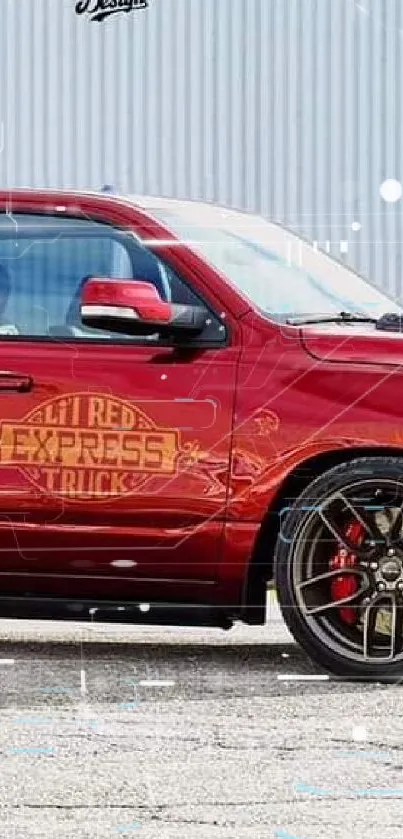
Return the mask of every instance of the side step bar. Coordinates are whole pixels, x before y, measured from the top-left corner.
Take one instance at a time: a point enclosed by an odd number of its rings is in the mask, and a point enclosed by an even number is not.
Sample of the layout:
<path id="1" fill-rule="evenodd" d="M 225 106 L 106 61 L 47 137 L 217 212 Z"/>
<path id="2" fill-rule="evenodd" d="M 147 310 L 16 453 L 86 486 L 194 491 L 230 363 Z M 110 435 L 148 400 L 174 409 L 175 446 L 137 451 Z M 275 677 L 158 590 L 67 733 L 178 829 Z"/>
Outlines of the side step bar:
<path id="1" fill-rule="evenodd" d="M 63 598 L 51 598 L 2 596 L 0 600 L 0 618 L 20 619 L 86 621 L 102 623 L 185 626 L 215 627 L 228 630 L 233 626 L 233 622 L 219 607 L 205 606 L 197 604 L 150 603 L 127 601 L 97 601 L 87 600 L 79 601 Z"/>

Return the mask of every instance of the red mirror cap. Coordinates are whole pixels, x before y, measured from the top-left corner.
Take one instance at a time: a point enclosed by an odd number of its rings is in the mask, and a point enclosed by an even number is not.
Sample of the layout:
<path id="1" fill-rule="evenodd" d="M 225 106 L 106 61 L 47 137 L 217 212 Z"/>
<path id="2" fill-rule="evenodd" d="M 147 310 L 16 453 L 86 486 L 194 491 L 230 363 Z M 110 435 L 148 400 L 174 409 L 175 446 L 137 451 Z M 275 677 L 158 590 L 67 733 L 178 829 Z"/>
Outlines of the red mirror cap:
<path id="1" fill-rule="evenodd" d="M 87 307 L 112 307 L 116 310 L 120 308 L 133 309 L 141 320 L 165 324 L 169 323 L 172 318 L 172 306 L 161 299 L 155 286 L 151 283 L 135 279 L 90 278 L 84 285 L 81 295 L 81 305 Z"/>

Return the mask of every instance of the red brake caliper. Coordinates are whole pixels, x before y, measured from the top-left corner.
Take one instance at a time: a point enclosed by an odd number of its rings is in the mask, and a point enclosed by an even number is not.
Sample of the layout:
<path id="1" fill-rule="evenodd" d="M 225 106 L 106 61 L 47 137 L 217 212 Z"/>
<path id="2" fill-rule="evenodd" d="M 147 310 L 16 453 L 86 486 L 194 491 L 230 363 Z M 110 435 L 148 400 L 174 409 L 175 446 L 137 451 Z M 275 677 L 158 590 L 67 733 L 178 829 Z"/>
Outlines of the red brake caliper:
<path id="1" fill-rule="evenodd" d="M 356 576 L 352 574 L 342 574 L 331 579 L 331 598 L 335 601 L 351 596 L 358 590 L 358 582 Z M 330 569 L 332 570 L 355 567 L 357 563 L 357 558 L 355 554 L 340 547 L 336 554 L 330 561 Z M 345 531 L 345 536 L 351 543 L 360 545 L 364 537 L 364 528 L 359 522 L 355 521 L 348 525 Z M 351 625 L 355 623 L 357 618 L 356 608 L 348 606 L 339 607 L 338 611 L 340 618 L 344 623 Z"/>

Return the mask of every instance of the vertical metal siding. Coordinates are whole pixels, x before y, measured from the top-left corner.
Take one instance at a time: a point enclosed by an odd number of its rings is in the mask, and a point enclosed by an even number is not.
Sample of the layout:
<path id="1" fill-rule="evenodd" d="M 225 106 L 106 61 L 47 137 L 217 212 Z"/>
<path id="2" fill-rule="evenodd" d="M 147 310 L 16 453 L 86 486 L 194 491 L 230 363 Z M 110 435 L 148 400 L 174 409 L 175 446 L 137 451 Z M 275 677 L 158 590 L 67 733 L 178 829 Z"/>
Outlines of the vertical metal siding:
<path id="1" fill-rule="evenodd" d="M 348 241 L 348 252 L 343 258 L 393 292 L 402 296 L 402 202 L 385 204 L 378 192 L 384 178 L 402 178 L 403 0 L 150 0 L 149 9 L 112 17 L 99 25 L 75 14 L 75 0 L 3 0 L 0 39 L 0 186 L 48 186 L 98 189 L 104 183 L 113 183 L 121 192 L 139 192 L 214 201 L 275 217 L 329 247 L 340 256 L 340 241 Z M 363 225 L 358 232 L 351 230 L 353 220 Z"/>

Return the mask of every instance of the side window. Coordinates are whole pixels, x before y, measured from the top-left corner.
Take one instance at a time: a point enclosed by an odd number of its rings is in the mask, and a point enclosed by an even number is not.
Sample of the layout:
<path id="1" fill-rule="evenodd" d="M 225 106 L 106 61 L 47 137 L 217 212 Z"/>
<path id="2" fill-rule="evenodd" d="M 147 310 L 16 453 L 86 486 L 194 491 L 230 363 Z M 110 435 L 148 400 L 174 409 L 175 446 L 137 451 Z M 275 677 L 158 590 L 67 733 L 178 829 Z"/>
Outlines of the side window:
<path id="1" fill-rule="evenodd" d="M 203 305 L 201 301 L 186 283 L 169 267 L 131 235 L 97 222 L 56 217 L 21 214 L 13 217 L 0 216 L 0 335 L 19 335 L 25 337 L 68 337 L 99 340 L 116 338 L 137 341 L 145 339 L 87 328 L 80 321 L 80 296 L 83 283 L 91 276 L 144 280 L 153 283 L 164 300 L 180 304 Z M 223 337 L 223 327 L 213 314 L 209 322 L 207 340 Z M 159 340 L 157 335 L 150 340 Z"/>

